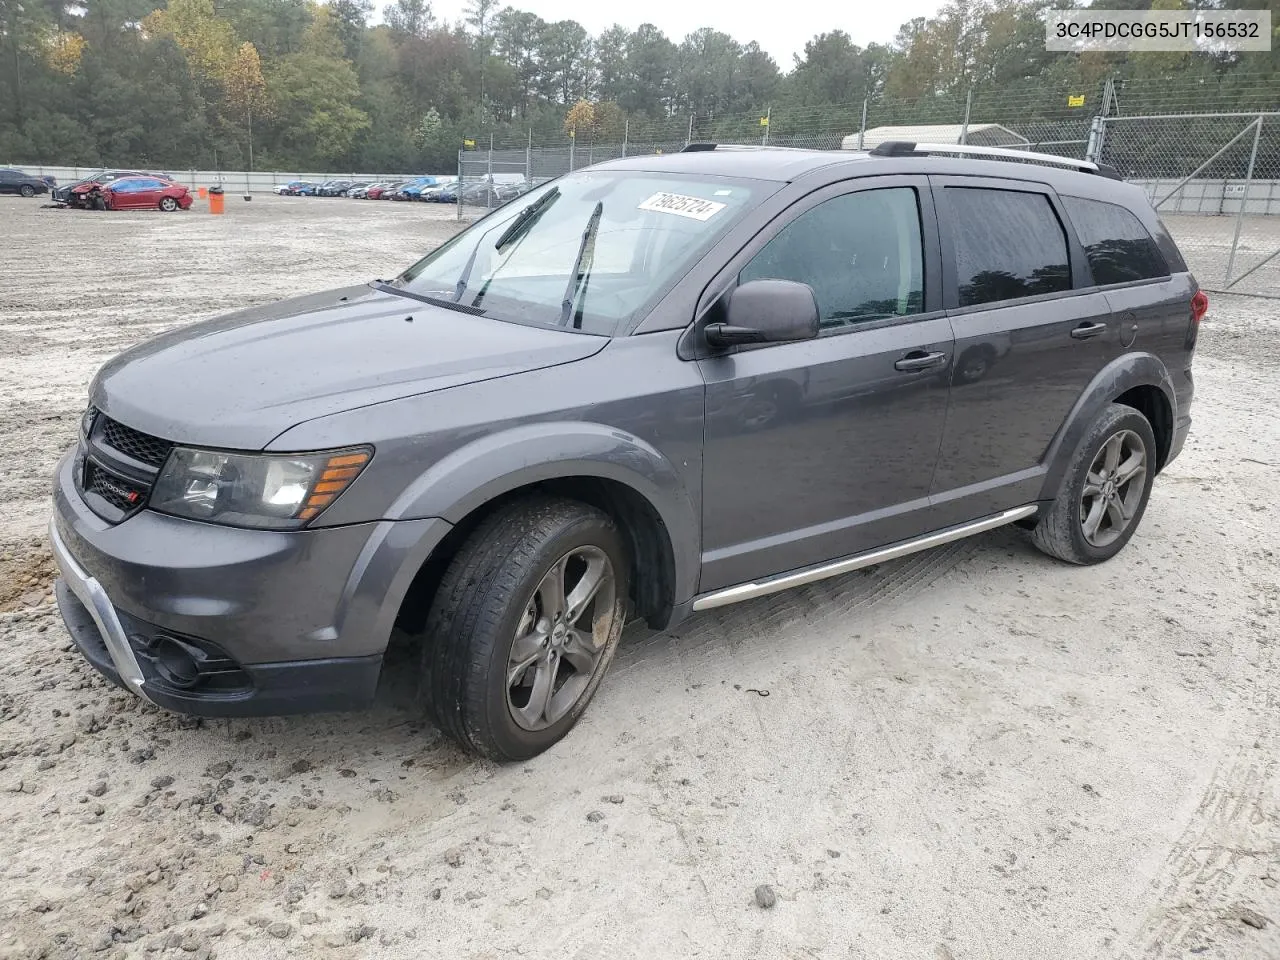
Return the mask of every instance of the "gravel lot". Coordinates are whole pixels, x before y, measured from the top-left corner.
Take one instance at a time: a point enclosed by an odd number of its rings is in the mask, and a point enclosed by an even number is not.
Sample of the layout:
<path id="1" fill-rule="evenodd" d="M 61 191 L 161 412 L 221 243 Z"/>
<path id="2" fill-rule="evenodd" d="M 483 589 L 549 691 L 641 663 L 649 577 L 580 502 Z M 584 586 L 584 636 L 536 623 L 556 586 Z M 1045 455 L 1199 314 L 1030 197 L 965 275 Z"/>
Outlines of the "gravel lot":
<path id="1" fill-rule="evenodd" d="M 1217 295 L 1201 337 L 1195 426 L 1184 455 L 1159 479 L 1142 530 L 1124 554 L 1102 567 L 1075 569 L 1045 559 L 1009 529 L 798 591 L 699 616 L 673 634 L 632 631 L 584 723 L 564 742 L 531 764 L 499 767 L 466 759 L 422 724 L 412 706 L 412 666 L 391 667 L 378 707 L 365 715 L 202 723 L 162 713 L 110 688 L 74 655 L 49 598 L 49 559 L 41 542 L 53 462 L 73 438 L 88 379 L 105 358 L 149 334 L 244 304 L 395 272 L 455 229 L 449 208 L 322 199 L 228 199 L 228 214 L 92 214 L 41 209 L 37 201 L 1 200 L 0 347 L 0 748 L 0 957 L 451 957 L 813 957 L 933 960 L 1188 957 L 1251 960 L 1280 957 L 1280 505 L 1280 303 Z M 770 884 L 777 904 L 762 909 L 753 891 Z"/>

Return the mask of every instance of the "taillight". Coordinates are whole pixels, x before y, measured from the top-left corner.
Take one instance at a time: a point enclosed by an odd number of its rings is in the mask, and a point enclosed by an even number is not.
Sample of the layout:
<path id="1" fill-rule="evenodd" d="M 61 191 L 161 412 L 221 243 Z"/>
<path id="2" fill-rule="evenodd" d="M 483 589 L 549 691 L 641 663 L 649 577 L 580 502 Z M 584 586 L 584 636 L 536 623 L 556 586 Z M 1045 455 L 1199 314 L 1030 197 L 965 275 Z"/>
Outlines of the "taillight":
<path id="1" fill-rule="evenodd" d="M 1197 291 L 1191 299 L 1191 314 L 1193 324 L 1199 324 L 1206 314 L 1209 306 L 1209 300 L 1206 294 L 1202 291 Z"/>

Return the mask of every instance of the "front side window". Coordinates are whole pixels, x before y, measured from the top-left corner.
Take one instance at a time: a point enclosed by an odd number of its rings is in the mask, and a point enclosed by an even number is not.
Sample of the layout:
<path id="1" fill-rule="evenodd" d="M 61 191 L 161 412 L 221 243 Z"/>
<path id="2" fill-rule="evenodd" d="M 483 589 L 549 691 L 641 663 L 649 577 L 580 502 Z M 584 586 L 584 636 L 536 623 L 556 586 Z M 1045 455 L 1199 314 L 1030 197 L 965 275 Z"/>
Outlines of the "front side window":
<path id="1" fill-rule="evenodd" d="M 1048 198 L 1042 193 L 966 187 L 946 187 L 948 217 L 955 248 L 955 262 L 961 307 L 1070 290 L 1072 285 L 1065 233 Z"/>
<path id="2" fill-rule="evenodd" d="M 1169 269 L 1149 232 L 1132 212 L 1119 205 L 1106 202 L 1073 197 L 1062 197 L 1067 213 L 1084 248 L 1096 284 L 1103 285 L 1166 277 L 1170 275 Z"/>
<path id="3" fill-rule="evenodd" d="M 760 279 L 782 279 L 806 283 L 814 290 L 822 329 L 836 329 L 869 321 L 921 313 L 924 299 L 922 234 L 918 199 L 914 189 L 905 187 L 861 191 L 827 200 L 797 217 L 768 242 L 740 273 L 739 282 Z"/>
<path id="4" fill-rule="evenodd" d="M 441 303 L 502 319 L 612 336 L 654 304 L 741 216 L 780 185 L 761 181 L 629 171 L 590 170 L 578 172 L 542 186 L 493 212 L 406 271 L 391 285 Z"/>

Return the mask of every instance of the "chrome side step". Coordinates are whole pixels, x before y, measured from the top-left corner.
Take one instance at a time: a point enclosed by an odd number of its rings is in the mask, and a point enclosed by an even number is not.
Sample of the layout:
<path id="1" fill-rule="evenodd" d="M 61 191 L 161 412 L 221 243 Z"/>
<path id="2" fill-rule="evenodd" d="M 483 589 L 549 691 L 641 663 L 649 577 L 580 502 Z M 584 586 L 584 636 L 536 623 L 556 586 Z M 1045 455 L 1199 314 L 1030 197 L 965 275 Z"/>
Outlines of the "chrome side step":
<path id="1" fill-rule="evenodd" d="M 736 603 L 825 579 L 939 546 L 1005 525 L 1034 514 L 1038 508 L 1035 504 L 1029 504 L 961 525 L 819 566 L 761 581 L 741 584 L 719 590 L 695 599 L 692 610 L 702 611 Z"/>

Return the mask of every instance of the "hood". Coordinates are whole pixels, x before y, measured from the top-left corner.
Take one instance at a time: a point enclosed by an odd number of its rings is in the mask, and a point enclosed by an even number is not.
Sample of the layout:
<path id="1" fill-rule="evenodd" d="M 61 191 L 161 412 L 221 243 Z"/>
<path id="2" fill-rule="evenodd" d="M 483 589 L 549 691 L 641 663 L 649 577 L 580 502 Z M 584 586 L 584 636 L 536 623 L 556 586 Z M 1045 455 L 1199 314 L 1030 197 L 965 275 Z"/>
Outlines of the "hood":
<path id="1" fill-rule="evenodd" d="M 138 430 L 179 443 L 247 450 L 261 449 L 282 432 L 302 422 L 359 407 L 580 360 L 601 351 L 608 338 L 517 324 L 461 313 L 362 285 L 283 301 L 176 329 L 132 348 L 109 361 L 96 375 L 90 391 L 92 403 L 112 418 Z"/>

